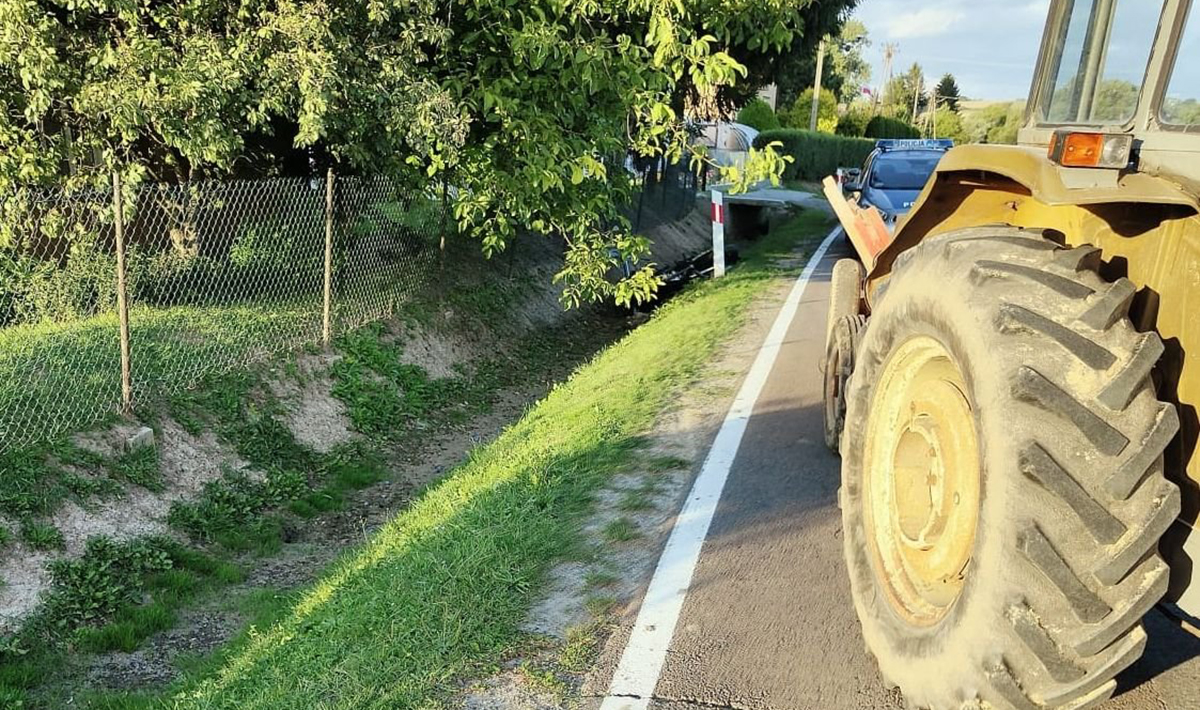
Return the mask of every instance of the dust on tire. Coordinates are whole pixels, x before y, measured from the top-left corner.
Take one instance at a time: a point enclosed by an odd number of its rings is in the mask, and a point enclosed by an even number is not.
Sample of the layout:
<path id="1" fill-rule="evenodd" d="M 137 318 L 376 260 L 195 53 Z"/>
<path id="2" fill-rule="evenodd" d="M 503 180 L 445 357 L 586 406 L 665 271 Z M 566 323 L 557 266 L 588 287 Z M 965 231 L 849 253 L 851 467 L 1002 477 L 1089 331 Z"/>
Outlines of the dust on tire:
<path id="1" fill-rule="evenodd" d="M 1163 476 L 1162 452 L 1179 427 L 1174 409 L 1157 400 L 1149 374 L 1162 347 L 1155 333 L 1137 333 L 1127 316 L 1133 286 L 1124 280 L 1106 284 L 1097 274 L 1098 251 L 1090 247 L 1063 249 L 1034 231 L 990 226 L 956 232 L 925 241 L 900 265 L 870 321 L 850 385 L 846 433 L 843 443 L 843 524 L 854 601 L 867 642 L 887 680 L 899 686 L 911 704 L 941 710 L 984 702 L 998 708 L 1088 707 L 1113 693 L 1115 675 L 1140 657 L 1146 638 L 1140 619 L 1165 592 L 1168 568 L 1157 553 L 1158 540 L 1179 512 L 1179 490 Z M 945 618 L 927 630 L 905 626 L 877 586 L 875 569 L 866 545 L 861 503 L 862 432 L 873 401 L 875 377 L 896 345 L 915 334 L 934 336 L 954 355 L 966 378 L 981 445 L 980 525 L 962 594 Z"/>

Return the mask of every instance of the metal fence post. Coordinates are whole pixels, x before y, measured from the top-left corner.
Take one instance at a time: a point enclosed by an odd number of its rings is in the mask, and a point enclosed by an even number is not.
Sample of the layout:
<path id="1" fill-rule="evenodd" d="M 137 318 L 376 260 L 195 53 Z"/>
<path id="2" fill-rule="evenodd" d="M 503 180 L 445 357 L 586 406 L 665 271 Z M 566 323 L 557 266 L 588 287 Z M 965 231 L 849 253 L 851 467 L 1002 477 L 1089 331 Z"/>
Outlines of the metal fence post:
<path id="1" fill-rule="evenodd" d="M 113 192 L 114 226 L 117 278 L 117 305 L 119 322 L 120 344 L 122 412 L 128 415 L 132 409 L 132 389 L 130 331 L 127 286 L 126 259 L 126 248 L 124 236 L 124 223 L 122 187 L 119 172 L 114 171 L 112 175 Z"/>
<path id="2" fill-rule="evenodd" d="M 323 325 L 323 342 L 325 346 L 329 346 L 331 342 L 332 328 L 332 273 L 333 251 L 333 206 L 334 184 L 334 172 L 331 166 L 327 172 L 326 190 L 324 276 Z"/>

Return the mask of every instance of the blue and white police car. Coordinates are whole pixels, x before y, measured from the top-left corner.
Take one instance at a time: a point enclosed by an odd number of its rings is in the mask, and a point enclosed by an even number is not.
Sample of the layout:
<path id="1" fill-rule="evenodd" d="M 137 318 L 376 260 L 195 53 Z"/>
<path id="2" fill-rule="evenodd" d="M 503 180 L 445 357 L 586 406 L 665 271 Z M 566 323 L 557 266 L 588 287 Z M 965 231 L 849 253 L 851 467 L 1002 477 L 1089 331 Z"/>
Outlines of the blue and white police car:
<path id="1" fill-rule="evenodd" d="M 879 140 L 860 171 L 849 170 L 843 188 L 861 207 L 872 206 L 877 208 L 889 226 L 893 226 L 898 218 L 909 211 L 945 153 L 955 145 L 950 139 L 898 139 L 894 140 Z"/>

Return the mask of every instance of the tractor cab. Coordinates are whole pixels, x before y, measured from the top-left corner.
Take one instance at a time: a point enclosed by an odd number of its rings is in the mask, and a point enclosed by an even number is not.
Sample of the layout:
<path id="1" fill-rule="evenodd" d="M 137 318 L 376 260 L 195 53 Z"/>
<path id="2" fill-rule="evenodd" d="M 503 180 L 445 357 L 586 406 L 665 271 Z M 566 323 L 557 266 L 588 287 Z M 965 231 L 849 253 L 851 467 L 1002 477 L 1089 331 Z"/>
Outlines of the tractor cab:
<path id="1" fill-rule="evenodd" d="M 1019 137 L 1020 144 L 1048 150 L 1053 161 L 1068 169 L 1061 172 L 1069 188 L 1112 187 L 1127 171 L 1167 176 L 1184 184 L 1196 186 L 1200 171 L 1193 154 L 1200 152 L 1200 18 L 1193 13 L 1189 0 L 1078 0 L 1054 3 L 1049 16 L 1027 108 L 1026 124 Z"/>

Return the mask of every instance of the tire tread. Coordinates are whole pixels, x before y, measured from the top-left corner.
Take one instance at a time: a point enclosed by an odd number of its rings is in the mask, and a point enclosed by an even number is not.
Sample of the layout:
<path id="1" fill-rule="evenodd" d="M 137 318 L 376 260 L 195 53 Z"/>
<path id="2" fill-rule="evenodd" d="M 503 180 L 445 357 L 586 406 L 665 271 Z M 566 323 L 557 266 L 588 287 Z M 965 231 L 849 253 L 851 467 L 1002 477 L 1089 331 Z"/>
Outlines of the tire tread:
<path id="1" fill-rule="evenodd" d="M 1023 520 L 1015 519 L 1016 557 L 1029 567 L 1030 582 L 1012 589 L 1017 596 L 1004 613 L 1011 631 L 981 666 L 980 698 L 1010 708 L 1080 710 L 1098 705 L 1114 692 L 1116 674 L 1136 661 L 1147 643 L 1141 620 L 1165 592 L 1169 571 L 1156 546 L 1180 510 L 1180 490 L 1162 475 L 1164 452 L 1179 430 L 1179 417 L 1173 405 L 1154 401 L 1153 371 L 1165 349 L 1157 333 L 1138 333 L 1128 316 L 1138 289 L 1125 277 L 1108 283 L 1099 275 L 1103 253 L 1091 244 L 1063 248 L 1038 230 L 990 225 L 932 237 L 904 254 L 904 270 L 927 280 L 930 274 L 966 273 L 973 310 L 986 308 L 997 335 L 1010 341 L 1008 400 L 1030 409 L 1030 425 L 1015 443 L 1020 486 L 1031 486 Z M 884 355 L 866 348 L 863 357 L 878 360 Z"/>

